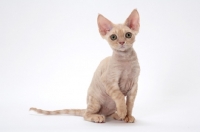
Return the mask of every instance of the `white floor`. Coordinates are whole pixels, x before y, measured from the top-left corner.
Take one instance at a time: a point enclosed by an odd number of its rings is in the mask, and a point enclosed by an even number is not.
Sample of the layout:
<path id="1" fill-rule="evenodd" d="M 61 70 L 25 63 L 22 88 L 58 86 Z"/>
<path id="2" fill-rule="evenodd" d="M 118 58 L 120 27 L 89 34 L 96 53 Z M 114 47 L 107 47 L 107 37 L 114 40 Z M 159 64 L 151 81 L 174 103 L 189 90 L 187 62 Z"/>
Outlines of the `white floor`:
<path id="1" fill-rule="evenodd" d="M 128 124 L 120 121 L 116 121 L 112 119 L 107 119 L 107 122 L 102 124 L 97 124 L 85 121 L 84 121 L 82 117 L 77 117 L 64 115 L 58 116 L 47 116 L 32 114 L 28 112 L 28 107 L 26 107 L 22 104 L 14 104 L 10 106 L 7 104 L 1 104 L 1 109 L 0 118 L 1 116 L 0 122 L 1 120 L 0 130 L 3 132 L 9 132 L 16 131 L 25 132 L 29 131 L 30 132 L 35 131 L 40 132 L 50 132 L 57 131 L 61 132 L 68 131 L 133 131 L 144 132 L 148 131 L 153 132 L 157 131 L 168 132 L 168 131 L 173 132 L 181 131 L 182 132 L 196 132 L 200 131 L 200 123 L 199 125 L 200 112 L 199 114 L 200 109 L 198 105 L 199 97 L 188 97 L 189 99 L 183 102 L 181 97 L 163 101 L 152 101 L 141 104 L 136 103 L 134 114 L 136 118 L 136 122 Z"/>

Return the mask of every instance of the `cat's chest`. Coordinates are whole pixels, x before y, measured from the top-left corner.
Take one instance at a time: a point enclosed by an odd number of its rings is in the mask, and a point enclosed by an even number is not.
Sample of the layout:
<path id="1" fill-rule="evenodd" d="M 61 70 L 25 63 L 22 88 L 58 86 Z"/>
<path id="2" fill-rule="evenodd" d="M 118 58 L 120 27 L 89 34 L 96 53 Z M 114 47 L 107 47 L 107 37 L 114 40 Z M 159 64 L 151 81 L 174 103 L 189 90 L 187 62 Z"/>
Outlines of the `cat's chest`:
<path id="1" fill-rule="evenodd" d="M 136 81 L 138 78 L 140 70 L 138 63 L 129 63 L 124 66 L 120 76 L 119 82 L 119 86 L 121 91 L 124 95 L 126 95 L 128 91 L 132 90 L 130 89 L 135 85 L 133 84 L 137 82 Z"/>

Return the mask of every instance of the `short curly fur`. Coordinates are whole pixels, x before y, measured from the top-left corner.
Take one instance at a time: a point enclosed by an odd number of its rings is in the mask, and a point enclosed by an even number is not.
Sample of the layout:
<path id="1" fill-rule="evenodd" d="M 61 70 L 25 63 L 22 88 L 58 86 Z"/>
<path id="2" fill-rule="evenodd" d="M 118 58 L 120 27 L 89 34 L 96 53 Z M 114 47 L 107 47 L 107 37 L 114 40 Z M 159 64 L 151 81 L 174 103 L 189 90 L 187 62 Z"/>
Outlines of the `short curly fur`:
<path id="1" fill-rule="evenodd" d="M 133 48 L 133 44 L 135 40 L 135 36 L 139 31 L 140 24 L 139 23 L 139 15 L 137 10 L 135 9 L 126 20 L 124 24 L 120 24 L 116 25 L 100 14 L 98 16 L 97 20 L 100 34 L 103 38 L 107 40 L 110 46 L 113 50 L 113 55 L 102 60 L 94 74 L 92 81 L 88 90 L 87 101 L 87 109 L 68 109 L 52 111 L 48 111 L 35 108 L 31 108 L 29 109 L 39 113 L 48 115 L 57 114 L 68 114 L 80 116 L 83 116 L 85 120 L 94 122 L 99 123 L 105 122 L 106 116 L 112 116 L 114 119 L 121 120 L 132 123 L 135 119 L 132 115 L 132 110 L 137 91 L 138 85 L 138 78 L 140 70 L 138 59 L 136 53 Z M 115 39 L 111 39 L 111 35 L 115 35 Z M 126 37 L 127 33 L 129 33 L 129 37 Z"/>

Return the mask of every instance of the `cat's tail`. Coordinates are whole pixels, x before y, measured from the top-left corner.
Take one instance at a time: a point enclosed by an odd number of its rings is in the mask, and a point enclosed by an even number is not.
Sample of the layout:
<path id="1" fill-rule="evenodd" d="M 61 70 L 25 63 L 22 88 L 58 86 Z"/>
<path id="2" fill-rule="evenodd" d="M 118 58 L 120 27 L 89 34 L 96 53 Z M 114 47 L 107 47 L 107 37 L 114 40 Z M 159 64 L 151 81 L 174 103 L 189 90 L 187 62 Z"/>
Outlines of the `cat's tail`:
<path id="1" fill-rule="evenodd" d="M 30 111 L 34 111 L 40 114 L 49 115 L 55 115 L 66 114 L 78 116 L 84 116 L 86 110 L 84 109 L 69 109 L 57 110 L 51 111 L 45 110 L 34 108 L 33 107 L 28 110 Z"/>

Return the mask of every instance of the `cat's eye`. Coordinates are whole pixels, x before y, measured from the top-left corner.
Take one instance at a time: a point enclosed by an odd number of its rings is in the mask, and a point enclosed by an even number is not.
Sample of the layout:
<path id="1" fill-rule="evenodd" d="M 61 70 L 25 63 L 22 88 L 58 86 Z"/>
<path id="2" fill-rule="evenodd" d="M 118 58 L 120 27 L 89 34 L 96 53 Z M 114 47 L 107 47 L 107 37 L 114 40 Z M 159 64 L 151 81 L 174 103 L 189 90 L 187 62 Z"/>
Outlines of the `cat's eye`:
<path id="1" fill-rule="evenodd" d="M 132 33 L 131 32 L 127 32 L 125 35 L 126 38 L 131 38 L 132 37 Z"/>
<path id="2" fill-rule="evenodd" d="M 110 39 L 114 41 L 115 40 L 117 39 L 117 36 L 114 34 L 113 33 L 110 37 Z"/>

